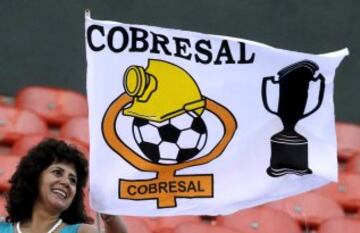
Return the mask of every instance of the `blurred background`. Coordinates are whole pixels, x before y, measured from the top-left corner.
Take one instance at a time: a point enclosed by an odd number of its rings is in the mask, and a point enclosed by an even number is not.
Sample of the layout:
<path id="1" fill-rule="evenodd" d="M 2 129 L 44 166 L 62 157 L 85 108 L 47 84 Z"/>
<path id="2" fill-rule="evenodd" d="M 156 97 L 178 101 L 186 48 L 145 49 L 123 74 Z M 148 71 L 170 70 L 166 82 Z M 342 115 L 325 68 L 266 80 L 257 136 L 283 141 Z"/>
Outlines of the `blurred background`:
<path id="1" fill-rule="evenodd" d="M 338 183 L 332 183 L 319 189 L 262 206 L 240 211 L 231 215 L 218 217 L 200 216 L 189 216 L 161 218 L 145 218 L 123 217 L 129 228 L 129 233 L 214 233 L 218 232 L 227 233 L 301 233 L 355 233 L 360 232 L 360 109 L 358 102 L 360 98 L 360 80 L 357 76 L 360 72 L 360 1 L 352 0 L 302 0 L 250 0 L 245 1 L 235 0 L 109 0 L 103 1 L 39 0 L 35 1 L 19 0 L 1 0 L 0 7 L 0 182 L 0 219 L 6 216 L 5 197 L 9 187 L 8 181 L 18 162 L 28 149 L 46 137 L 55 137 L 76 145 L 87 157 L 89 149 L 86 90 L 86 66 L 84 32 L 84 11 L 89 8 L 93 19 L 110 20 L 133 24 L 142 24 L 238 37 L 263 43 L 284 49 L 316 54 L 327 53 L 347 47 L 351 54 L 344 59 L 337 70 L 335 81 L 335 103 L 339 169 L 340 174 Z M 87 209 L 95 216 L 86 201 Z"/>
<path id="2" fill-rule="evenodd" d="M 335 103 L 337 120 L 360 123 L 360 109 L 357 103 L 360 98 L 360 81 L 358 77 L 360 72 L 360 13 L 360 2 L 355 0 L 344 0 L 340 1 L 330 0 L 306 0 L 302 1 L 290 0 L 283 1 L 255 0 L 240 1 L 236 0 L 156 0 L 152 1 L 140 0 L 75 1 L 39 0 L 35 1 L 17 0 L 2 0 L 0 4 L 0 52 L 0 93 L 4 95 L 14 95 L 22 88 L 29 85 L 47 85 L 71 89 L 85 94 L 86 70 L 84 31 L 84 9 L 91 9 L 93 19 L 98 19 L 120 21 L 126 23 L 143 24 L 238 37 L 256 41 L 280 48 L 316 54 L 329 52 L 349 47 L 350 55 L 340 65 L 337 71 L 335 82 Z"/>

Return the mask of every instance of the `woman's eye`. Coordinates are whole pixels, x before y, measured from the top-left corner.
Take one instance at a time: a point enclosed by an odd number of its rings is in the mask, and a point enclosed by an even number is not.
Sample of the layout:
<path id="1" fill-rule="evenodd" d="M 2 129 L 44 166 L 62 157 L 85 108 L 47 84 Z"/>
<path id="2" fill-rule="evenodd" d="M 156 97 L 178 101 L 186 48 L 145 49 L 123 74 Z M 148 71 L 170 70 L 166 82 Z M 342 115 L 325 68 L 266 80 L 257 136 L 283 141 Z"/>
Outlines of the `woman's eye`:
<path id="1" fill-rule="evenodd" d="M 51 172 L 57 176 L 60 176 L 62 174 L 60 170 L 54 170 Z"/>
<path id="2" fill-rule="evenodd" d="M 77 183 L 77 179 L 75 178 L 70 178 L 70 183 L 72 184 L 76 184 Z"/>

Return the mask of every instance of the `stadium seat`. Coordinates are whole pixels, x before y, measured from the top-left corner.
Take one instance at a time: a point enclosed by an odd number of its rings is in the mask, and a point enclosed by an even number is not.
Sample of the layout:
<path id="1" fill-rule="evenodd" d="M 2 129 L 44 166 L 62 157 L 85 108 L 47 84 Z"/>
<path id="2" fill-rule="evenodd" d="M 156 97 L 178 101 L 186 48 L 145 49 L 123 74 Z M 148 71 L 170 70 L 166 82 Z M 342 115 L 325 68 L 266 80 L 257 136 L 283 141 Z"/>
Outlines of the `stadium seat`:
<path id="1" fill-rule="evenodd" d="M 197 216 L 173 216 L 169 217 L 146 217 L 142 218 L 143 220 L 147 225 L 150 230 L 155 233 L 170 231 L 172 232 L 176 227 L 182 224 L 191 223 L 198 223 L 202 222 L 201 218 Z"/>
<path id="2" fill-rule="evenodd" d="M 357 154 L 348 160 L 350 161 L 347 162 L 346 171 L 346 172 L 353 173 L 355 173 L 360 174 L 360 153 Z"/>
<path id="3" fill-rule="evenodd" d="M 62 126 L 49 126 L 49 136 L 54 138 L 59 137 L 60 133 L 60 127 Z"/>
<path id="4" fill-rule="evenodd" d="M 27 87 L 19 91 L 16 97 L 16 101 L 15 103 L 17 107 L 33 111 L 40 115 L 42 117 L 51 125 L 60 125 L 67 121 L 73 117 L 83 116 L 87 116 L 87 102 L 85 97 L 79 93 L 72 91 L 56 88 L 43 87 L 35 86 L 30 86 L 32 87 Z"/>
<path id="5" fill-rule="evenodd" d="M 298 221 L 302 225 L 304 229 L 316 229 L 320 224 L 328 219 L 335 217 L 340 217 L 344 216 L 344 212 L 340 205 L 334 200 L 328 197 L 312 192 L 305 193 L 267 204 L 266 206 L 277 209 L 283 211 Z"/>
<path id="6" fill-rule="evenodd" d="M 88 119 L 85 117 L 77 117 L 71 119 L 62 126 L 60 130 L 60 136 L 66 138 L 72 139 L 77 141 L 81 143 L 88 148 L 89 144 L 89 136 Z"/>
<path id="7" fill-rule="evenodd" d="M 82 144 L 75 140 L 67 138 L 61 137 L 57 137 L 58 140 L 62 140 L 68 144 L 69 144 L 73 146 L 83 153 L 88 160 L 89 157 L 89 151 L 87 147 L 86 147 Z"/>
<path id="8" fill-rule="evenodd" d="M 10 188 L 9 180 L 15 171 L 16 167 L 20 160 L 20 158 L 16 156 L 12 155 L 1 155 L 0 158 L 1 163 L 0 164 L 0 192 L 4 192 L 9 190 L 8 189 Z"/>
<path id="9" fill-rule="evenodd" d="M 0 96 L 0 106 L 2 106 L 13 107 L 15 104 L 15 98 L 8 96 Z"/>
<path id="10" fill-rule="evenodd" d="M 6 144 L 0 143 L 0 155 L 5 155 L 3 154 L 7 155 L 5 154 L 11 154 L 12 145 L 10 144 Z"/>
<path id="11" fill-rule="evenodd" d="M 338 156 L 340 160 L 345 160 L 345 161 L 354 156 L 355 154 L 360 152 L 360 126 L 358 125 L 347 123 L 341 122 L 337 122 L 336 125 L 337 144 L 338 146 Z"/>
<path id="12" fill-rule="evenodd" d="M 128 231 L 128 233 L 153 233 L 147 226 L 145 222 L 140 218 L 137 217 L 123 216 L 124 223 L 126 224 Z"/>
<path id="13" fill-rule="evenodd" d="M 224 226 L 236 229 L 241 232 L 248 232 L 275 233 L 286 233 L 290 232 L 295 233 L 301 233 L 301 229 L 299 224 L 287 214 L 281 211 L 276 210 L 269 207 L 263 206 L 242 210 L 230 215 L 218 217 L 218 224 Z"/>
<path id="14" fill-rule="evenodd" d="M 31 112 L 26 110 L 22 110 L 10 107 L 0 107 L 0 133 L 2 142 L 13 142 L 18 139 L 26 135 L 35 134 L 48 134 L 48 129 L 46 124 L 40 117 L 35 114 Z"/>
<path id="15" fill-rule="evenodd" d="M 13 154 L 19 156 L 24 156 L 28 151 L 30 149 L 37 144 L 49 136 L 45 135 L 29 135 L 23 137 L 16 141 L 14 143 L 11 150 L 11 154 Z M 69 144 L 74 146 L 79 150 L 88 158 L 88 154 L 89 152 L 87 148 L 82 144 L 75 140 L 67 138 L 61 137 L 54 137 L 57 139 L 62 140 Z"/>
<path id="16" fill-rule="evenodd" d="M 336 218 L 330 219 L 323 223 L 318 230 L 318 233 L 356 233 L 360 232 L 360 221 L 358 220 L 342 217 L 344 218 Z"/>
<path id="17" fill-rule="evenodd" d="M 28 135 L 21 138 L 14 142 L 14 143 L 11 150 L 11 154 L 19 156 L 23 156 L 27 154 L 27 151 L 47 137 L 45 136 L 47 135 Z"/>
<path id="18" fill-rule="evenodd" d="M 243 233 L 243 231 L 241 231 L 224 226 L 221 226 L 217 225 L 213 226 L 209 224 L 203 223 L 185 223 L 180 225 L 172 232 L 175 233 Z"/>
<path id="19" fill-rule="evenodd" d="M 88 216 L 90 216 L 93 220 L 94 222 L 96 219 L 96 212 L 91 209 L 90 202 L 89 192 L 89 188 L 87 185 L 84 189 L 84 202 L 85 210 Z"/>
<path id="20" fill-rule="evenodd" d="M 7 214 L 6 207 L 5 209 L 6 201 L 4 195 L 0 194 L 0 222 L 1 220 L 1 219 L 5 218 Z"/>
<path id="21" fill-rule="evenodd" d="M 314 191 L 318 193 L 329 197 L 337 201 L 344 209 L 348 211 L 352 211 L 357 210 L 360 206 L 360 174 L 340 173 L 339 177 L 339 181 L 337 183 L 333 182 Z M 329 207 L 327 210 L 329 211 Z"/>

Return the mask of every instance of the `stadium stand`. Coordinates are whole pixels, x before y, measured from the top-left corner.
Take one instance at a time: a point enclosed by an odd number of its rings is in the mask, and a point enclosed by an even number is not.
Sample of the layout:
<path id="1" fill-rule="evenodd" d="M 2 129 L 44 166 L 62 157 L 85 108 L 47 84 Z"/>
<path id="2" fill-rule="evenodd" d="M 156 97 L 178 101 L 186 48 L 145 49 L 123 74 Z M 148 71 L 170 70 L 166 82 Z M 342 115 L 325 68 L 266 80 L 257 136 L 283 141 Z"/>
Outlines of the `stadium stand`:
<path id="1" fill-rule="evenodd" d="M 242 210 L 230 215 L 217 217 L 203 216 L 155 217 L 157 218 L 124 216 L 124 220 L 128 226 L 129 233 L 242 233 L 276 233 L 288 232 L 293 233 L 351 233 L 360 233 L 360 126 L 343 122 L 336 122 L 336 128 L 338 147 L 338 157 L 342 167 L 338 183 L 332 183 L 316 190 L 258 207 Z M 89 134 L 86 99 L 82 94 L 58 88 L 32 86 L 21 89 L 16 97 L 6 96 L 0 96 L 0 219 L 6 216 L 5 203 L 5 194 L 9 187 L 8 181 L 21 157 L 33 146 L 46 137 L 53 137 L 62 139 L 75 146 L 88 156 L 89 148 Z M 86 209 L 95 220 L 96 214 L 89 207 L 88 187 L 85 191 Z"/>
<path id="2" fill-rule="evenodd" d="M 290 232 L 295 233 L 300 233 L 302 232 L 300 227 L 295 220 L 285 213 L 265 206 L 257 207 L 236 212 L 236 213 L 231 215 L 220 217 L 218 219 L 218 224 L 224 226 L 238 230 L 240 232 L 249 232 L 275 233 L 286 233 Z"/>
<path id="3" fill-rule="evenodd" d="M 356 155 L 349 159 L 348 163 L 347 161 L 346 171 L 350 173 L 355 173 L 360 174 L 360 152 L 356 154 Z"/>
<path id="4" fill-rule="evenodd" d="M 317 229 L 322 223 L 328 219 L 336 217 L 342 217 L 345 215 L 343 210 L 339 204 L 334 200 L 325 196 L 312 192 L 309 192 L 291 197 L 267 204 L 267 206 L 283 211 L 299 222 L 303 229 Z"/>
<path id="5" fill-rule="evenodd" d="M 85 209 L 88 215 L 94 220 L 96 220 L 96 215 L 95 211 L 93 211 L 90 205 L 89 187 L 88 185 L 87 185 L 84 190 L 84 201 Z"/>
<path id="6" fill-rule="evenodd" d="M 336 132 L 337 138 L 338 152 L 339 160 L 344 160 L 346 161 L 360 152 L 360 126 L 343 122 L 337 122 L 336 125 Z"/>
<path id="7" fill-rule="evenodd" d="M 16 167 L 20 159 L 19 157 L 12 155 L 1 155 L 0 160 L 1 158 L 0 169 L 0 193 L 8 191 L 10 185 L 8 181 L 13 173 L 14 173 Z"/>
<path id="8" fill-rule="evenodd" d="M 86 98 L 82 95 L 76 92 L 71 91 L 58 88 L 31 86 L 32 87 L 27 87 L 19 91 L 16 97 L 15 103 L 16 107 L 32 111 L 36 113 L 42 117 L 51 125 L 60 125 L 64 123 L 68 120 L 73 117 L 83 116 L 87 116 L 87 103 Z"/>
<path id="9" fill-rule="evenodd" d="M 339 181 L 337 183 L 333 182 L 330 184 L 320 188 L 315 191 L 318 193 L 327 196 L 337 201 L 344 209 L 346 211 L 352 212 L 358 210 L 360 207 L 360 174 L 340 173 L 339 177 Z"/>
<path id="10" fill-rule="evenodd" d="M 44 139 L 52 136 L 48 134 L 36 134 L 34 135 L 27 135 L 14 142 L 11 148 L 10 153 L 14 155 L 20 156 L 24 156 L 29 149 Z M 53 138 L 55 138 L 63 140 L 68 143 L 71 144 L 81 151 L 88 158 L 89 151 L 87 146 L 75 139 L 66 137 L 61 137 L 57 136 Z"/>
<path id="11" fill-rule="evenodd" d="M 15 141 L 26 135 L 35 134 L 48 134 L 48 128 L 45 122 L 40 117 L 33 113 L 29 111 L 21 109 L 10 107 L 0 107 L 0 127 L 1 143 L 10 143 Z"/>
<path id="12" fill-rule="evenodd" d="M 5 208 L 5 204 L 6 202 L 5 197 L 4 195 L 0 195 L 0 221 L 6 217 L 6 213 L 7 213 Z"/>
<path id="13" fill-rule="evenodd" d="M 170 217 L 155 217 L 149 218 L 151 217 L 146 217 L 142 218 L 145 223 L 150 230 L 155 233 L 169 232 L 173 232 L 177 227 L 184 224 L 195 223 L 201 223 L 202 221 L 200 217 L 198 216 L 174 216 Z"/>
<path id="14" fill-rule="evenodd" d="M 201 233 L 241 233 L 241 231 L 223 226 L 216 225 L 214 226 L 201 222 L 203 223 L 191 223 L 183 224 L 177 227 L 173 232 L 174 233 L 188 233 L 192 232 Z M 171 233 L 168 231 L 166 232 L 160 232 L 163 233 Z"/>
<path id="15" fill-rule="evenodd" d="M 7 96 L 0 96 L 0 106 L 13 107 L 15 104 L 15 99 L 13 97 Z"/>
<path id="16" fill-rule="evenodd" d="M 330 219 L 322 224 L 319 229 L 317 233 L 356 233 L 360 232 L 360 221 L 358 220 L 351 219 L 347 218 L 332 218 L 334 219 Z"/>
<path id="17" fill-rule="evenodd" d="M 135 217 L 125 216 L 123 219 L 126 225 L 127 225 L 128 233 L 153 233 L 147 226 L 145 222 L 140 218 Z"/>
<path id="18" fill-rule="evenodd" d="M 84 154 L 87 159 L 89 158 L 89 151 L 88 147 L 84 146 L 83 144 L 78 141 L 71 138 L 61 137 L 54 137 L 60 140 L 62 140 L 71 145 L 75 147 Z"/>
<path id="19" fill-rule="evenodd" d="M 88 148 L 89 144 L 89 136 L 88 119 L 85 117 L 75 117 L 66 122 L 61 128 L 60 131 L 60 135 L 61 137 L 73 139 L 81 143 Z"/>
<path id="20" fill-rule="evenodd" d="M 24 156 L 30 148 L 37 144 L 47 137 L 47 135 L 45 134 L 39 134 L 35 135 L 28 135 L 24 136 L 16 141 L 12 146 L 11 150 L 11 154 L 19 156 Z"/>

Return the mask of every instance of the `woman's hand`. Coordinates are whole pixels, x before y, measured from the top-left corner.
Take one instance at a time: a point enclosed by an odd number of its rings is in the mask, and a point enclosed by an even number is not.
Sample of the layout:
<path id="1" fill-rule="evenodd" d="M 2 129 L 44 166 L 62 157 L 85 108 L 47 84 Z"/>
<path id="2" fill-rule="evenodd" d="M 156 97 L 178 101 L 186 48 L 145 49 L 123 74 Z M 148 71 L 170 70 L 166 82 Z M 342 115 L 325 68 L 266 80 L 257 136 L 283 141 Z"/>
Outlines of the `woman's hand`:
<path id="1" fill-rule="evenodd" d="M 117 216 L 113 215 L 104 214 L 100 214 L 102 220 L 105 224 L 111 221 L 115 218 L 117 218 Z"/>
<path id="2" fill-rule="evenodd" d="M 105 230 L 106 233 L 127 233 L 127 229 L 124 223 L 119 216 L 113 215 L 104 214 L 100 214 L 102 221 L 104 222 Z"/>

